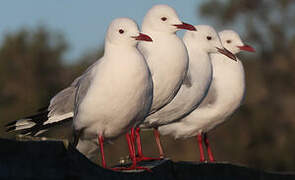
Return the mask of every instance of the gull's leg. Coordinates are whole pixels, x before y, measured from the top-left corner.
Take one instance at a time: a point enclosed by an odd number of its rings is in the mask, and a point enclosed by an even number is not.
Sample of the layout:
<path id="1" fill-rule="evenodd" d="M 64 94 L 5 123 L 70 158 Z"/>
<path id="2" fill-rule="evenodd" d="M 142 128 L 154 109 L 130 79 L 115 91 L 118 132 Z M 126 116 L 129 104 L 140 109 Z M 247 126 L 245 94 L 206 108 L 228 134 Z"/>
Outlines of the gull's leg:
<path id="1" fill-rule="evenodd" d="M 212 151 L 210 147 L 209 142 L 207 135 L 207 133 L 204 133 L 204 141 L 207 151 L 209 158 L 210 161 L 213 162 L 215 161 L 214 158 Z"/>
<path id="2" fill-rule="evenodd" d="M 135 139 L 136 137 L 135 132 L 135 128 L 131 128 L 131 134 L 129 135 L 131 135 L 130 139 L 131 137 L 132 149 L 136 155 L 135 143 Z"/>
<path id="3" fill-rule="evenodd" d="M 124 167 L 112 168 L 112 170 L 146 170 L 151 172 L 152 171 L 148 168 L 143 167 L 139 166 L 137 166 L 137 162 L 135 152 L 132 141 L 132 138 L 130 134 L 128 133 L 126 133 L 126 138 L 128 145 L 130 156 L 130 157 L 132 161 L 132 165 L 129 167 Z"/>
<path id="4" fill-rule="evenodd" d="M 154 128 L 154 134 L 157 145 L 158 146 L 159 154 L 160 159 L 163 159 L 164 158 L 164 154 L 160 138 L 160 134 L 157 128 Z"/>
<path id="5" fill-rule="evenodd" d="M 140 128 L 136 128 L 136 140 L 137 144 L 138 156 L 136 159 L 137 159 L 137 162 L 144 161 L 156 160 L 160 160 L 162 158 L 156 158 L 146 157 L 143 155 L 141 142 L 140 133 Z"/>
<path id="6" fill-rule="evenodd" d="M 102 162 L 102 167 L 105 168 L 106 168 L 106 163 L 105 159 L 104 150 L 103 146 L 104 140 L 103 136 L 99 135 L 98 139 L 100 147 L 101 156 Z"/>
<path id="7" fill-rule="evenodd" d="M 130 151 L 132 155 L 131 160 L 132 158 L 132 166 L 128 168 L 125 169 L 128 170 L 135 170 L 133 169 L 140 170 L 146 170 L 151 172 L 152 171 L 148 168 L 143 167 L 139 166 L 137 166 L 136 154 L 135 151 L 131 137 L 128 133 L 126 137 L 129 149 L 129 153 Z"/>
<path id="8" fill-rule="evenodd" d="M 126 138 L 128 146 L 130 158 L 131 159 L 134 166 L 136 166 L 136 163 L 135 150 L 133 146 L 132 140 L 129 133 L 126 133 Z"/>
<path id="9" fill-rule="evenodd" d="M 140 128 L 136 128 L 135 134 L 136 138 L 137 149 L 138 153 L 138 157 L 143 157 L 144 156 L 142 150 L 141 140 L 140 133 Z"/>
<path id="10" fill-rule="evenodd" d="M 198 143 L 200 154 L 200 162 L 204 162 L 205 160 L 204 152 L 202 144 L 202 134 L 198 134 L 197 137 Z"/>

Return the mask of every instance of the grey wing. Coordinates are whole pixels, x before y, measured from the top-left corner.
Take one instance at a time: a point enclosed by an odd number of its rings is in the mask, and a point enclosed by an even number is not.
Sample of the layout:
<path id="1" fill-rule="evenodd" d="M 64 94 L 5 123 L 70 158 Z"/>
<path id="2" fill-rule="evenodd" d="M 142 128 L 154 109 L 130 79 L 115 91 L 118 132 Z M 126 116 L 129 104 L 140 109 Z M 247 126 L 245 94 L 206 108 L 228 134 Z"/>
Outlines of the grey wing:
<path id="1" fill-rule="evenodd" d="M 95 77 L 92 75 L 93 69 L 92 69 L 88 71 L 87 71 L 79 81 L 77 82 L 76 87 L 75 97 L 74 104 L 74 117 L 78 112 L 78 108 L 82 101 L 86 95 L 93 79 Z"/>
<path id="2" fill-rule="evenodd" d="M 75 87 L 76 87 L 80 79 L 83 78 L 84 75 L 91 71 L 93 67 L 95 67 L 98 63 L 99 65 L 100 60 L 99 60 L 95 62 L 90 66 L 89 66 L 83 74 L 75 79 L 70 86 Z"/>
<path id="3" fill-rule="evenodd" d="M 51 123 L 57 121 L 55 118 L 50 119 L 52 118 L 49 117 L 61 116 L 69 113 L 73 113 L 74 109 L 75 98 L 76 86 L 77 85 L 79 81 L 83 76 L 79 76 L 79 77 L 75 79 L 71 85 L 65 89 L 61 91 L 51 99 L 50 104 L 48 108 L 49 111 L 48 115 L 49 119 L 44 123 Z"/>
<path id="4" fill-rule="evenodd" d="M 74 111 L 75 95 L 77 89 L 76 89 L 79 82 L 85 75 L 89 73 L 92 69 L 99 61 L 97 61 L 94 63 L 89 67 L 87 69 L 84 74 L 83 74 L 75 79 L 70 86 L 65 89 L 61 91 L 51 99 L 50 104 L 48 108 L 49 112 L 48 116 L 61 115 L 72 112 Z M 49 123 L 51 122 L 46 122 Z"/>
<path id="5" fill-rule="evenodd" d="M 71 86 L 67 88 L 58 93 L 50 102 L 49 109 L 48 107 L 49 112 L 48 116 L 61 115 L 65 114 L 66 113 L 73 112 L 74 102 L 74 97 L 76 89 L 75 87 Z"/>

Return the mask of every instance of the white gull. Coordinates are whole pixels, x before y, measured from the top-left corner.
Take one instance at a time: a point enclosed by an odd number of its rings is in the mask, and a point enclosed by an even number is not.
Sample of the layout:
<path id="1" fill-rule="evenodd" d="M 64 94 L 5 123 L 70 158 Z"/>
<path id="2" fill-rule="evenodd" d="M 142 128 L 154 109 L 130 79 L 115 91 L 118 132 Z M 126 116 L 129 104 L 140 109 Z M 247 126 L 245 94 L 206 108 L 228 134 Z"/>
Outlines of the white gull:
<path id="1" fill-rule="evenodd" d="M 211 55 L 213 71 L 213 78 L 208 93 L 205 98 L 201 103 L 199 107 L 192 112 L 187 116 L 179 121 L 174 123 L 159 127 L 160 133 L 164 135 L 170 135 L 177 139 L 180 138 L 187 138 L 197 136 L 201 155 L 201 161 L 205 161 L 202 145 L 202 134 L 204 134 L 205 142 L 210 160 L 210 161 L 214 161 L 214 159 L 207 137 L 206 133 L 225 121 L 241 104 L 245 93 L 245 76 L 243 66 L 240 60 L 234 61 L 227 60 L 229 58 L 219 54 L 213 54 Z M 219 33 L 223 46 L 230 51 L 235 54 L 239 53 L 242 50 L 253 52 L 253 48 L 247 45 L 244 45 L 239 36 L 236 32 L 230 30 L 226 30 Z"/>
<path id="2" fill-rule="evenodd" d="M 187 50 L 183 42 L 176 34 L 177 30 L 184 29 L 194 31 L 196 30 L 194 26 L 182 22 L 174 9 L 167 5 L 154 5 L 146 14 L 142 23 L 142 32 L 149 34 L 153 40 L 153 43 L 140 42 L 138 46 L 139 49 L 143 54 L 151 71 L 154 86 L 153 97 L 153 103 L 151 109 L 150 114 L 154 113 L 172 101 L 179 90 L 187 72 L 188 66 L 188 55 Z M 138 141 L 139 159 L 144 159 L 143 155 L 141 151 L 140 141 Z M 137 128 L 137 136 L 139 139 L 139 128 Z"/>

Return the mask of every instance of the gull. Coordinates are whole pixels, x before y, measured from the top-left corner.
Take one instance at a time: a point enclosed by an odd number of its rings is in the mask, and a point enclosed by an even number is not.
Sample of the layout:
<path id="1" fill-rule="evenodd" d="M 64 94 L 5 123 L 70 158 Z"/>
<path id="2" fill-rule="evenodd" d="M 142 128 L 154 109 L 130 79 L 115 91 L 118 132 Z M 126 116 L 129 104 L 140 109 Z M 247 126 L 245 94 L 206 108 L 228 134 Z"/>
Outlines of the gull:
<path id="1" fill-rule="evenodd" d="M 182 119 L 173 123 L 159 127 L 159 132 L 163 135 L 170 135 L 177 139 L 183 139 L 195 136 L 197 136 L 200 152 L 200 161 L 202 162 L 205 160 L 204 153 L 202 146 L 203 135 L 204 133 L 204 141 L 210 161 L 214 161 L 214 157 L 210 147 L 206 133 L 222 123 L 231 116 L 234 112 L 241 104 L 244 98 L 245 92 L 245 75 L 242 63 L 238 58 L 237 61 L 229 61 L 228 58 L 219 54 L 212 54 L 211 57 L 213 72 L 213 76 L 208 93 L 198 108 Z M 252 52 L 256 51 L 250 46 L 244 44 L 237 33 L 231 30 L 225 30 L 219 33 L 219 36 L 224 47 L 234 54 L 238 53 L 242 50 Z"/>
<path id="2" fill-rule="evenodd" d="M 102 159 L 102 166 L 106 168 L 106 163 L 104 157 L 103 145 L 105 140 L 110 140 L 116 138 L 121 135 L 128 132 L 136 123 L 140 123 L 146 117 L 150 110 L 152 102 L 153 87 L 151 75 L 148 67 L 144 58 L 136 47 L 138 41 L 153 41 L 150 37 L 138 31 L 137 25 L 133 20 L 125 18 L 120 18 L 114 20 L 110 25 L 107 32 L 105 43 L 105 50 L 104 55 L 94 66 L 91 70 L 87 71 L 83 77 L 79 79 L 76 88 L 74 111 L 73 124 L 75 132 L 75 145 L 79 139 L 87 139 L 91 140 L 98 137 Z M 127 137 L 128 145 L 130 145 L 130 138 Z"/>
<path id="3" fill-rule="evenodd" d="M 211 60 L 209 54 L 220 53 L 227 56 L 228 61 L 235 60 L 235 56 L 224 48 L 221 42 L 217 33 L 211 26 L 205 25 L 199 25 L 194 27 L 199 31 L 188 31 L 184 34 L 183 41 L 187 48 L 189 57 L 189 68 L 185 80 L 177 94 L 171 102 L 158 111 L 150 115 L 145 119 L 144 123 L 141 127 L 147 128 L 152 127 L 156 128 L 160 126 L 168 124 L 178 120 L 184 117 L 197 108 L 197 107 L 203 99 L 208 91 L 212 78 L 212 67 Z M 159 148 L 163 157 L 163 151 L 161 145 Z"/>
<path id="4" fill-rule="evenodd" d="M 188 55 L 187 50 L 183 42 L 176 34 L 177 30 L 184 29 L 192 31 L 196 31 L 195 27 L 180 20 L 175 10 L 169 6 L 160 4 L 152 7 L 146 14 L 142 23 L 142 32 L 149 34 L 153 40 L 153 43 L 139 42 L 138 49 L 143 53 L 151 72 L 154 86 L 153 93 L 153 101 L 150 114 L 152 114 L 159 110 L 172 101 L 180 88 L 188 69 Z M 136 132 L 138 147 L 139 160 L 150 159 L 144 157 L 142 153 L 139 132 L 140 128 L 136 127 Z"/>
<path id="5" fill-rule="evenodd" d="M 128 18 L 117 18 L 111 22 L 107 31 L 105 42 L 105 48 L 104 55 L 91 66 L 83 75 L 76 79 L 72 85 L 60 93 L 61 94 L 67 91 L 75 91 L 74 96 L 74 109 L 70 112 L 74 112 L 73 125 L 75 135 L 73 144 L 77 145 L 79 140 L 90 140 L 97 139 L 99 143 L 102 160 L 102 166 L 107 168 L 104 153 L 104 141 L 108 141 L 114 139 L 123 134 L 129 131 L 134 124 L 142 122 L 149 112 L 152 104 L 153 85 L 150 72 L 146 62 L 143 56 L 138 50 L 136 46 L 138 41 L 153 41 L 149 36 L 139 32 L 137 25 L 134 21 Z M 126 136 L 129 144 L 129 152 L 130 150 L 130 138 Z M 74 93 L 67 93 L 70 95 Z"/>

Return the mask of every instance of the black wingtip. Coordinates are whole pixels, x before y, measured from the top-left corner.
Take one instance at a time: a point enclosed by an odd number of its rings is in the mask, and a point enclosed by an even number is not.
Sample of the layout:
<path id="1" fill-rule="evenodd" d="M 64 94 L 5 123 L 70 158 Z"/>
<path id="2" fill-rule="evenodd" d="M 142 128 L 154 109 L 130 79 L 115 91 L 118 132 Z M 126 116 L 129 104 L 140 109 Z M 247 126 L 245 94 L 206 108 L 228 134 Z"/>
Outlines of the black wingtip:
<path id="1" fill-rule="evenodd" d="M 31 115 L 23 118 L 21 119 L 32 119 L 32 120 L 37 117 L 43 116 L 47 116 L 48 112 L 49 113 L 48 109 L 49 105 L 46 106 L 38 109 L 36 114 Z M 6 127 L 6 128 L 11 126 L 15 126 L 18 120 L 14 120 L 14 121 L 8 123 L 3 126 Z"/>
<path id="2" fill-rule="evenodd" d="M 8 128 L 4 131 L 8 132 L 15 131 L 17 129 L 15 128 L 17 127 L 13 126 Z"/>
<path id="3" fill-rule="evenodd" d="M 24 119 L 32 119 L 33 122 L 35 122 L 34 119 L 41 119 L 39 118 L 43 119 L 47 119 L 46 120 L 48 119 L 44 117 L 48 117 L 47 116 L 49 112 L 48 110 L 40 112 L 39 112 L 33 115 L 28 116 L 23 118 Z"/>
<path id="4" fill-rule="evenodd" d="M 65 123 L 72 121 L 73 118 L 71 117 L 65 119 L 61 121 L 56 122 L 43 125 L 44 122 L 47 118 L 48 111 L 46 109 L 46 111 L 30 116 L 30 121 L 35 123 L 36 124 L 31 127 L 17 130 L 16 129 L 16 123 L 18 120 L 15 121 L 7 124 L 6 127 L 7 127 L 6 132 L 17 131 L 18 131 L 19 134 L 26 135 L 30 134 L 30 135 L 34 136 L 40 131 L 45 129 L 49 129 L 53 127 L 59 126 Z"/>
<path id="5" fill-rule="evenodd" d="M 24 129 L 19 132 L 19 134 L 24 135 L 31 135 L 31 133 L 33 137 L 34 135 L 32 133 L 32 128 L 27 128 L 29 129 Z"/>

